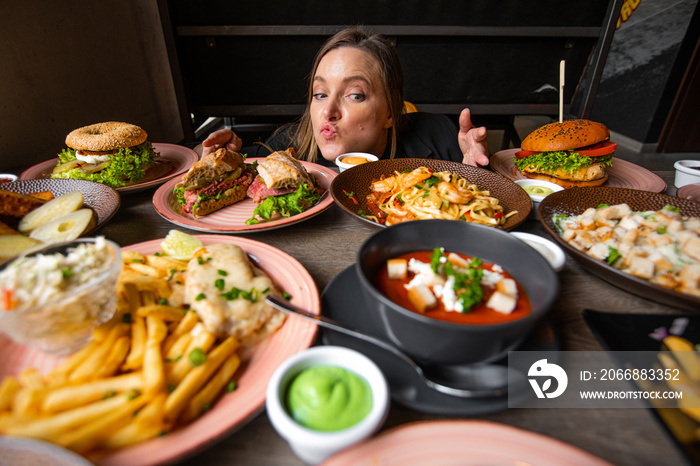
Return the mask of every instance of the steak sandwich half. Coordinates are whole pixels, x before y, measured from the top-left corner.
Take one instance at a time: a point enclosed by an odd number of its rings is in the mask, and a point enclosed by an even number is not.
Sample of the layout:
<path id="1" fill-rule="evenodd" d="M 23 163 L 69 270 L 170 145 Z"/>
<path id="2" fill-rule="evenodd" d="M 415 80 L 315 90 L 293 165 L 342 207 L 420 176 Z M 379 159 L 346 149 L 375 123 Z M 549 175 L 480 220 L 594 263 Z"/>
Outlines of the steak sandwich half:
<path id="1" fill-rule="evenodd" d="M 241 154 L 222 148 L 204 157 L 193 165 L 176 186 L 174 191 L 184 213 L 191 213 L 196 217 L 203 216 L 240 201 L 246 197 L 246 191 L 255 177 L 255 172 L 253 168 L 244 162 L 244 158 Z"/>
<path id="2" fill-rule="evenodd" d="M 309 174 L 304 166 L 297 158 L 293 148 L 289 148 L 285 151 L 276 151 L 258 163 L 257 168 L 258 175 L 248 188 L 247 195 L 255 202 L 259 203 L 255 210 L 253 217 L 245 223 L 249 224 L 259 223 L 258 217 L 267 221 L 276 213 L 286 217 L 298 214 L 310 208 L 319 200 L 320 194 L 313 176 Z"/>

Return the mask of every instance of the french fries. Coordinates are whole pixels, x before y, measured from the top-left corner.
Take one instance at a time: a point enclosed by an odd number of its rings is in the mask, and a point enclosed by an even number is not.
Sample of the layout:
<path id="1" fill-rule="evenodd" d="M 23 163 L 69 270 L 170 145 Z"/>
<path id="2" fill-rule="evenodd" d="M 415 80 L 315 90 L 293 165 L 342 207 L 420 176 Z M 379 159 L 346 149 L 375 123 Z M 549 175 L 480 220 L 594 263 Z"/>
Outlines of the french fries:
<path id="1" fill-rule="evenodd" d="M 185 283 L 186 262 L 169 258 L 124 251 L 122 255 L 124 266 L 117 289 L 117 311 L 113 319 L 95 328 L 92 341 L 44 376 L 32 367 L 0 381 L 0 434 L 33 437 L 53 442 L 83 454 L 124 447 L 162 435 L 200 416 L 226 391 L 241 363 L 238 353 L 239 343 L 235 338 L 219 338 L 204 329 L 196 314 L 179 305 L 175 289 Z"/>

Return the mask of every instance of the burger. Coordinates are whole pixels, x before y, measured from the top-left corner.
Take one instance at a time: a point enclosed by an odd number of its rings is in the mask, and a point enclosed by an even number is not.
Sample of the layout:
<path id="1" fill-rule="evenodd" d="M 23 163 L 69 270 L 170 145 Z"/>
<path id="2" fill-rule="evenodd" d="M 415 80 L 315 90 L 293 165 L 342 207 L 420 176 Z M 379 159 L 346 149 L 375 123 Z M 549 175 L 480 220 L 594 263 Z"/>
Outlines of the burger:
<path id="1" fill-rule="evenodd" d="M 194 164 L 175 186 L 174 192 L 183 213 L 190 213 L 196 217 L 203 216 L 236 203 L 246 198 L 246 192 L 248 187 L 254 180 L 256 173 L 253 165 L 244 163 L 245 157 L 238 153 L 221 148 L 213 153 L 209 154 Z"/>
<path id="2" fill-rule="evenodd" d="M 547 124 L 530 133 L 522 142 L 521 150 L 515 153 L 514 164 L 525 177 L 553 182 L 567 188 L 577 186 L 600 186 L 608 179 L 606 168 L 611 166 L 617 144 L 609 141 L 609 129 L 603 124 L 583 119 L 577 119 Z"/>
<path id="3" fill-rule="evenodd" d="M 155 165 L 155 158 L 159 156 L 147 139 L 147 133 L 141 128 L 132 124 L 121 122 L 104 122 L 76 129 L 67 135 L 65 143 L 69 147 L 58 154 L 59 162 L 52 172 L 51 178 L 67 178 L 88 180 L 102 183 L 114 188 L 119 188 L 144 180 L 149 169 Z"/>
<path id="4" fill-rule="evenodd" d="M 258 204 L 251 218 L 245 222 L 249 225 L 258 223 L 259 219 L 268 220 L 275 214 L 288 217 L 298 214 L 310 208 L 320 199 L 320 190 L 316 187 L 314 178 L 307 171 L 302 163 L 297 159 L 293 147 L 283 151 L 275 151 L 257 164 L 257 175 L 254 181 L 247 190 L 247 195 Z"/>

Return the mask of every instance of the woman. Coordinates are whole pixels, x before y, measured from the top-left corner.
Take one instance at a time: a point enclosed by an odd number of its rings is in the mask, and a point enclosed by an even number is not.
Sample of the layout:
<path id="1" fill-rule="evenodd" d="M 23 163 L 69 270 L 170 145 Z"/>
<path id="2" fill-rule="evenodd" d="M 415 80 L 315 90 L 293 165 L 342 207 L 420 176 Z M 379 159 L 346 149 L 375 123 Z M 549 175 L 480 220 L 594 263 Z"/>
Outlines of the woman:
<path id="1" fill-rule="evenodd" d="M 266 143 L 273 151 L 294 147 L 300 159 L 330 166 L 337 156 L 349 152 L 369 152 L 381 158 L 410 157 L 448 159 L 475 166 L 488 164 L 488 150 L 486 142 L 486 128 L 472 126 L 469 109 L 462 110 L 459 120 L 459 132 L 447 116 L 422 113 L 404 113 L 403 76 L 398 55 L 394 47 L 384 38 L 357 28 L 349 28 L 341 31 L 329 39 L 320 50 L 315 58 L 305 111 L 298 122 L 280 128 Z M 203 143 L 203 155 L 225 146 L 231 150 L 244 152 L 251 156 L 265 156 L 267 151 L 261 145 L 241 151 L 242 141 L 232 130 L 222 129 L 211 134 Z"/>

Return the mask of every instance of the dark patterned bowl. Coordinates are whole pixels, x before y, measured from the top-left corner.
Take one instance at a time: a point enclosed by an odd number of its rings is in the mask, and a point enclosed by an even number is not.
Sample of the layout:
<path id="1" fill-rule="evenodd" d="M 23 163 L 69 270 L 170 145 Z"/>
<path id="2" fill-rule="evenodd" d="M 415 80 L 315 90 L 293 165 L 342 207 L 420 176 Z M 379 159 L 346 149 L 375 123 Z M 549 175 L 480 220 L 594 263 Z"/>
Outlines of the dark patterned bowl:
<path id="1" fill-rule="evenodd" d="M 423 166 L 435 171 L 449 171 L 458 175 L 483 190 L 489 190 L 492 196 L 497 198 L 504 209 L 506 213 L 517 211 L 515 215 L 509 217 L 503 227 L 505 231 L 516 227 L 526 220 L 532 207 L 530 199 L 526 192 L 511 180 L 488 170 L 450 161 L 431 159 L 401 158 L 362 164 L 346 170 L 339 174 L 333 181 L 331 187 L 331 194 L 336 203 L 346 212 L 356 218 L 377 226 L 384 226 L 364 217 L 360 212 L 369 212 L 366 201 L 366 197 L 370 192 L 370 184 L 382 176 L 390 176 L 396 171 L 412 170 Z M 352 192 L 357 204 L 347 194 Z"/>
<path id="2" fill-rule="evenodd" d="M 623 188 L 603 187 L 582 187 L 564 190 L 547 196 L 541 203 L 538 211 L 541 222 L 555 241 L 561 245 L 565 250 L 587 270 L 621 289 L 653 301 L 689 310 L 700 311 L 700 298 L 674 291 L 621 271 L 601 261 L 592 258 L 572 246 L 561 238 L 552 218 L 557 214 L 578 215 L 588 208 L 604 204 L 613 205 L 623 203 L 628 204 L 633 211 L 658 210 L 667 205 L 676 206 L 682 215 L 700 217 L 700 203 L 658 193 Z"/>
<path id="3" fill-rule="evenodd" d="M 103 225 L 116 213 L 120 206 L 121 200 L 119 193 L 112 188 L 103 184 L 84 180 L 62 179 L 35 179 L 31 180 L 23 180 L 0 184 L 0 189 L 22 194 L 29 194 L 44 191 L 50 191 L 56 197 L 70 192 L 79 191 L 83 194 L 84 204 L 92 209 L 95 213 L 97 220 L 95 227 L 91 230 L 86 232 L 81 236 L 86 236 Z"/>

